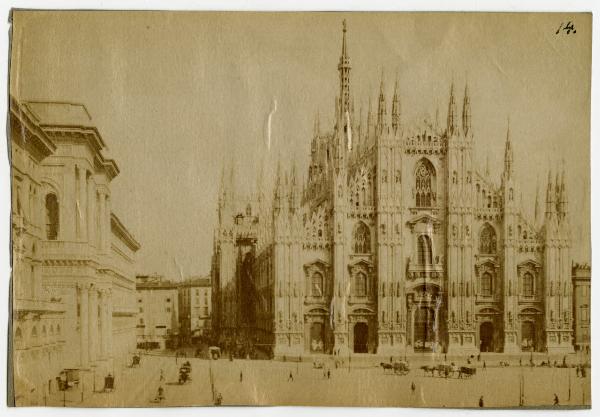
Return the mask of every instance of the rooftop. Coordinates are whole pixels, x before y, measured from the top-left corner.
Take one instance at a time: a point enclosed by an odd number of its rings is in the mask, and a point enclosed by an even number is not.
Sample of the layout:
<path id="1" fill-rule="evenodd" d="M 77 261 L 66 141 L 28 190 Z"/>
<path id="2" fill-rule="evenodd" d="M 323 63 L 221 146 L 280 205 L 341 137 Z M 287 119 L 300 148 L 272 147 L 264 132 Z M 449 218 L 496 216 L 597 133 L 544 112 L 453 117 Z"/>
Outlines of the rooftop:
<path id="1" fill-rule="evenodd" d="M 59 102 L 27 101 L 24 105 L 26 106 L 40 125 L 94 127 L 91 116 L 83 104 L 64 102 Z"/>

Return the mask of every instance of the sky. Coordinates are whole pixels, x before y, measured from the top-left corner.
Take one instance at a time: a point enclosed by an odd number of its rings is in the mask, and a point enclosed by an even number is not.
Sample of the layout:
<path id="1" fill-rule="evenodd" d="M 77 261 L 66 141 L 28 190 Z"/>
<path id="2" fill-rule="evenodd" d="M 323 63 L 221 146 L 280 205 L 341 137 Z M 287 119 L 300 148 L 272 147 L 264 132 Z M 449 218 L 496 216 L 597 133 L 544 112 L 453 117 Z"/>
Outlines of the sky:
<path id="1" fill-rule="evenodd" d="M 375 104 L 382 76 L 389 105 L 395 80 L 399 81 L 403 123 L 410 124 L 439 112 L 441 121 L 445 121 L 450 85 L 454 82 L 460 106 L 465 84 L 469 84 L 477 162 L 482 172 L 486 159 L 498 184 L 501 173 L 508 119 L 515 156 L 515 173 L 521 184 L 525 214 L 532 215 L 536 189 L 545 190 L 548 169 L 565 166 L 571 215 L 574 261 L 590 261 L 590 123 L 591 15 L 532 14 L 340 13 L 63 12 L 14 12 L 10 77 L 11 94 L 23 100 L 76 101 L 85 104 L 122 173 L 112 182 L 112 208 L 143 246 L 138 255 L 140 273 L 162 273 L 173 279 L 209 273 L 221 169 L 233 161 L 236 168 L 238 190 L 252 189 L 261 159 L 295 161 L 305 174 L 315 115 L 319 114 L 323 130 L 333 125 L 334 101 L 339 87 L 337 67 L 341 48 L 341 22 L 348 20 L 348 51 L 351 62 L 351 88 L 356 110 L 367 110 L 369 95 Z M 266 120 L 277 101 L 277 109 L 271 116 L 271 148 L 266 147 Z M 560 24 L 573 20 L 577 33 L 555 33 Z"/>

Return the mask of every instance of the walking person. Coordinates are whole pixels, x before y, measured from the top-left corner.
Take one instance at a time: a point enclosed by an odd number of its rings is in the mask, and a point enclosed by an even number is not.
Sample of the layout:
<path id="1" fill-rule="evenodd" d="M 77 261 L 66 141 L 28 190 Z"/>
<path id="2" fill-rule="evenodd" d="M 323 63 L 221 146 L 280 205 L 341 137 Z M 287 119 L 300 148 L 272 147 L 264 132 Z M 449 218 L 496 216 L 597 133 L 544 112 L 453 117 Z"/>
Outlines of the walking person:
<path id="1" fill-rule="evenodd" d="M 486 369 L 486 361 L 484 361 L 483 364 L 483 369 Z"/>
<path id="2" fill-rule="evenodd" d="M 331 373 L 329 369 L 327 371 L 327 379 L 330 379 Z"/>
<path id="3" fill-rule="evenodd" d="M 482 395 L 479 400 L 479 407 L 482 408 L 484 407 L 484 400 Z"/>
<path id="4" fill-rule="evenodd" d="M 554 406 L 558 406 L 560 405 L 559 403 L 559 399 L 556 393 L 554 395 L 554 399 L 553 404 Z"/>
<path id="5" fill-rule="evenodd" d="M 414 395 L 416 390 L 416 386 L 413 380 L 411 383 L 411 395 Z"/>
<path id="6" fill-rule="evenodd" d="M 291 382 L 289 381 L 293 382 L 294 380 L 293 375 L 294 374 L 290 371 L 288 379 L 288 382 Z"/>
<path id="7" fill-rule="evenodd" d="M 240 383 L 244 382 L 243 381 L 243 373 L 244 372 L 240 371 Z"/>

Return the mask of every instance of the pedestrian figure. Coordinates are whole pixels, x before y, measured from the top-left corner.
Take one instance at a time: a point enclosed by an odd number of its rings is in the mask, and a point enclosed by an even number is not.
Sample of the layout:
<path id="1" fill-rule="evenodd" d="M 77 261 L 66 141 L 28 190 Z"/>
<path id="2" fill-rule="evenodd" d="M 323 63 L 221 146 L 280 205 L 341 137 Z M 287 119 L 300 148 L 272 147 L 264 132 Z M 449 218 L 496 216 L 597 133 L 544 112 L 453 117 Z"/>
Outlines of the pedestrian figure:
<path id="1" fill-rule="evenodd" d="M 480 352 L 477 356 L 477 361 L 480 362 L 481 356 Z"/>
<path id="2" fill-rule="evenodd" d="M 330 379 L 330 375 L 331 375 L 329 368 L 327 371 L 327 379 Z"/>
<path id="3" fill-rule="evenodd" d="M 486 363 L 484 360 L 483 365 L 483 369 L 486 369 Z"/>
<path id="4" fill-rule="evenodd" d="M 578 364 L 576 367 L 576 375 L 578 379 L 580 376 L 580 367 Z"/>
<path id="5" fill-rule="evenodd" d="M 291 382 L 289 381 L 293 382 L 294 378 L 293 380 L 293 375 L 291 371 L 290 371 L 288 379 L 288 382 Z"/>
<path id="6" fill-rule="evenodd" d="M 554 395 L 554 406 L 558 406 L 559 404 L 559 399 L 556 393 Z"/>
<path id="7" fill-rule="evenodd" d="M 414 382 L 415 381 L 411 382 L 411 393 L 414 394 L 416 389 L 416 386 Z"/>
<path id="8" fill-rule="evenodd" d="M 164 398 L 164 390 L 161 385 L 158 387 L 157 398 L 156 396 L 155 401 L 161 402 Z"/>
<path id="9" fill-rule="evenodd" d="M 243 382 L 243 374 L 241 370 L 240 373 L 240 383 Z"/>
<path id="10" fill-rule="evenodd" d="M 522 364 L 522 360 L 523 359 L 519 358 L 519 365 L 521 368 Z"/>
<path id="11" fill-rule="evenodd" d="M 163 371 L 164 370 L 160 369 L 160 381 L 164 381 L 164 376 Z"/>
<path id="12" fill-rule="evenodd" d="M 484 407 L 484 403 L 483 396 L 481 396 L 479 400 L 479 407 L 482 408 Z"/>
<path id="13" fill-rule="evenodd" d="M 393 357 L 391 355 L 390 357 L 390 363 L 394 362 L 393 361 Z"/>

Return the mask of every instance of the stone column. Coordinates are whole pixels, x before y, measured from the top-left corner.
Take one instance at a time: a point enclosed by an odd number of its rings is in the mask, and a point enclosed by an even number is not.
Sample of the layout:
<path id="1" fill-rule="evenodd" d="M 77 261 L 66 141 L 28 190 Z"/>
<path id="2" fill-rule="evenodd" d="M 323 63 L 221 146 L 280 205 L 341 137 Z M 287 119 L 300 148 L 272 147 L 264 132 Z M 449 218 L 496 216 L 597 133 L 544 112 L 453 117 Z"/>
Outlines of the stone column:
<path id="1" fill-rule="evenodd" d="M 87 201 L 88 197 L 87 192 L 87 172 L 85 168 L 78 166 L 79 180 L 79 195 L 75 197 L 78 199 L 78 210 L 77 214 L 78 218 L 79 230 L 80 234 L 79 235 L 80 240 L 85 241 L 87 240 Z"/>
<path id="2" fill-rule="evenodd" d="M 78 286 L 80 295 L 79 295 L 80 306 L 79 304 L 80 315 L 79 319 L 80 319 L 79 329 L 80 335 L 80 361 L 82 367 L 87 367 L 89 361 L 88 332 L 89 331 L 88 308 L 89 287 L 86 283 Z"/>
<path id="3" fill-rule="evenodd" d="M 95 362 L 97 359 L 98 333 L 98 293 L 96 288 L 91 288 L 89 296 L 89 358 L 90 362 Z"/>
<path id="4" fill-rule="evenodd" d="M 105 350 L 107 359 L 110 361 L 114 358 L 113 345 L 113 305 L 112 290 L 108 289 L 106 292 L 106 314 L 107 318 L 106 323 L 106 345 Z"/>
<path id="5" fill-rule="evenodd" d="M 99 249 L 104 252 L 106 236 L 105 225 L 105 214 L 106 210 L 105 201 L 106 194 L 105 194 L 104 190 L 98 190 L 99 200 L 100 205 L 98 215 L 99 220 L 97 229 L 99 234 Z"/>
<path id="6" fill-rule="evenodd" d="M 88 239 L 90 243 L 96 243 L 96 212 L 96 192 L 93 177 L 91 174 L 87 181 L 87 221 Z"/>
<path id="7" fill-rule="evenodd" d="M 101 359 L 106 359 L 106 290 L 102 289 L 99 292 L 99 301 L 98 305 L 99 309 L 99 315 L 100 337 L 100 343 L 98 343 L 99 349 L 99 353 L 98 357 Z"/>
<path id="8" fill-rule="evenodd" d="M 110 252 L 111 248 L 111 205 L 110 196 L 107 194 L 105 194 L 105 220 L 106 224 L 105 231 L 105 248 L 104 248 L 106 252 Z"/>

